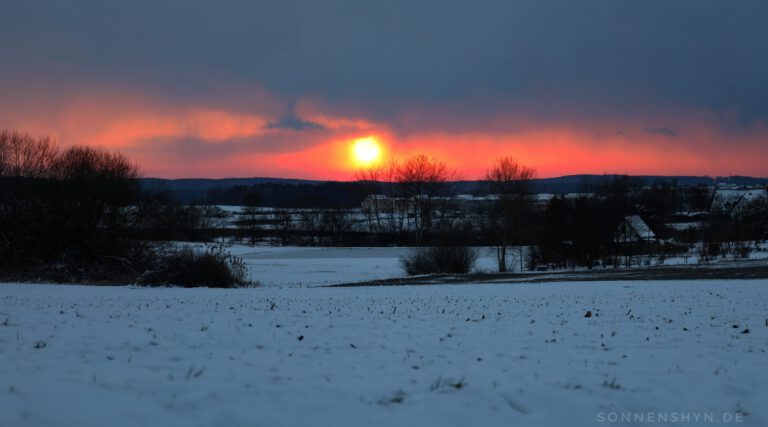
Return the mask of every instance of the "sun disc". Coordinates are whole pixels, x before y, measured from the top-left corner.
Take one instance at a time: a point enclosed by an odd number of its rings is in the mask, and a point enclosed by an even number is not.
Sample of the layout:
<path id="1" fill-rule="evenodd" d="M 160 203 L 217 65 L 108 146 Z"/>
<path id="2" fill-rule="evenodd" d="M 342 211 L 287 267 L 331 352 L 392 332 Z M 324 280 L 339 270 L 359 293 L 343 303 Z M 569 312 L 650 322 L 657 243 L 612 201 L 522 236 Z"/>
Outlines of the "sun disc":
<path id="1" fill-rule="evenodd" d="M 379 160 L 381 153 L 381 149 L 379 144 L 374 138 L 366 137 L 367 138 L 362 138 L 355 141 L 353 147 L 353 151 L 355 159 L 360 164 L 365 166 L 373 164 Z"/>

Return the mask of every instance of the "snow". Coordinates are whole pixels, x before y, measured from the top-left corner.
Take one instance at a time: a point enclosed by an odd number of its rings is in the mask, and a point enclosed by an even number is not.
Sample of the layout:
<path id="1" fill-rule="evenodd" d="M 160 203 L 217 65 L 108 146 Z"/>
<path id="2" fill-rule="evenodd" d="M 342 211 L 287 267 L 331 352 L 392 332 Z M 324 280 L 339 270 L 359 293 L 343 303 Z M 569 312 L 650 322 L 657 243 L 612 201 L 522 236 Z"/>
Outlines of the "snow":
<path id="1" fill-rule="evenodd" d="M 122 426 L 145 425 L 182 426 L 297 426 L 490 425 L 590 426 L 624 413 L 705 416 L 738 418 L 746 427 L 768 425 L 768 325 L 768 280 L 734 281 L 598 282 L 497 285 L 404 286 L 369 288 L 262 288 L 233 290 L 0 284 L 0 426 Z"/>
<path id="2" fill-rule="evenodd" d="M 264 287 L 292 287 L 325 286 L 336 284 L 405 277 L 405 273 L 398 260 L 412 248 L 406 247 L 331 247 L 259 246 L 236 244 L 227 244 L 225 249 L 234 255 L 241 257 L 249 268 L 250 279 Z M 637 267 L 667 265 L 701 265 L 699 247 L 694 245 L 687 254 L 667 256 L 662 262 L 655 256 L 633 256 L 631 266 Z M 495 248 L 491 247 L 478 247 L 479 256 L 473 272 L 496 272 L 498 267 Z M 750 242 L 751 252 L 748 259 L 754 261 L 768 259 L 768 243 L 760 243 Z M 520 271 L 520 254 L 519 247 L 509 247 L 507 257 L 508 271 L 513 272 Z M 708 260 L 707 264 L 724 264 L 738 260 L 731 254 L 724 254 L 719 257 Z M 530 247 L 523 247 L 523 269 L 528 273 L 526 261 Z M 175 242 L 180 246 L 190 246 L 185 242 Z M 567 270 L 587 270 L 586 266 Z M 620 260 L 619 265 L 623 266 L 627 264 L 626 260 Z M 202 244 L 190 244 L 194 247 L 203 248 Z M 605 268 L 613 269 L 612 265 Z"/>
<path id="3" fill-rule="evenodd" d="M 637 234 L 641 239 L 650 240 L 655 239 L 655 235 L 649 227 L 641 217 L 637 215 L 633 215 L 625 217 L 625 221 L 630 224 L 632 228 Z"/>
<path id="4" fill-rule="evenodd" d="M 316 247 L 283 247 L 232 245 L 227 248 L 234 255 L 240 256 L 249 267 L 251 279 L 258 282 L 263 286 L 288 286 L 293 287 L 314 286 L 402 277 L 406 275 L 398 260 L 411 249 L 407 247 L 342 247 L 338 248 Z M 484 247 L 478 249 L 480 254 L 474 271 L 496 271 L 497 265 L 495 249 Z M 519 262 L 515 264 L 517 250 L 509 254 L 512 269 L 519 268 Z"/>
<path id="5" fill-rule="evenodd" d="M 750 189 L 719 189 L 714 193 L 711 210 L 715 212 L 726 212 L 739 209 L 739 205 L 743 208 L 750 203 L 768 198 L 768 190 L 761 188 L 754 188 Z"/>
<path id="6" fill-rule="evenodd" d="M 250 278 L 265 287 L 296 287 L 319 286 L 402 277 L 406 276 L 398 260 L 412 248 L 406 247 L 340 247 L 334 248 L 285 246 L 281 247 L 229 244 L 226 249 L 233 254 L 242 257 L 250 271 Z M 693 246 L 687 254 L 667 256 L 662 262 L 655 256 L 634 256 L 631 263 L 633 267 L 667 265 L 701 265 L 699 246 Z M 489 247 L 478 247 L 479 256 L 473 272 L 496 272 L 498 267 L 495 248 Z M 768 244 L 749 242 L 752 249 L 748 259 L 756 261 L 768 259 Z M 518 247 L 509 247 L 507 256 L 508 272 L 520 271 L 520 252 Z M 730 254 L 724 254 L 717 258 L 710 259 L 707 264 L 721 264 L 733 262 L 736 258 Z M 526 247 L 523 251 L 523 268 L 528 273 L 526 261 L 530 249 Z M 585 266 L 570 270 L 586 270 Z M 623 266 L 627 263 L 622 260 L 619 264 Z"/>
<path id="7" fill-rule="evenodd" d="M 670 228 L 675 230 L 682 231 L 690 230 L 692 229 L 697 230 L 702 228 L 702 221 L 694 221 L 692 222 L 688 222 L 666 223 L 665 225 Z"/>
<path id="8" fill-rule="evenodd" d="M 618 225 L 615 238 L 617 242 L 628 243 L 636 242 L 640 240 L 651 241 L 655 240 L 655 235 L 641 217 L 634 215 L 624 217 L 624 221 Z"/>

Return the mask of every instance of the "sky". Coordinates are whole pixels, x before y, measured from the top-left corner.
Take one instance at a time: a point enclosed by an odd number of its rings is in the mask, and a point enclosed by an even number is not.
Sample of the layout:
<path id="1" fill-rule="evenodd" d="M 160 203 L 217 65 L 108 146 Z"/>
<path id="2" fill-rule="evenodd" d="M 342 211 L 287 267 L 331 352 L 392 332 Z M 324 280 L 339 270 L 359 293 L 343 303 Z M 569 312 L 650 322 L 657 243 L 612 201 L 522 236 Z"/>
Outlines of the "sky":
<path id="1" fill-rule="evenodd" d="M 116 150 L 138 163 L 146 177 L 249 177 L 256 176 L 351 180 L 362 165 L 354 158 L 354 141 L 369 138 L 380 144 L 381 162 L 423 153 L 447 163 L 466 179 L 480 178 L 498 156 L 511 156 L 546 177 L 580 173 L 768 176 L 768 24 L 768 3 L 763 0 L 647 0 L 635 3 L 615 0 L 419 0 L 366 1 L 362 0 L 138 0 L 129 2 L 96 0 L 9 0 L 0 3 L 0 127 L 53 136 L 61 146 L 90 145 Z"/>

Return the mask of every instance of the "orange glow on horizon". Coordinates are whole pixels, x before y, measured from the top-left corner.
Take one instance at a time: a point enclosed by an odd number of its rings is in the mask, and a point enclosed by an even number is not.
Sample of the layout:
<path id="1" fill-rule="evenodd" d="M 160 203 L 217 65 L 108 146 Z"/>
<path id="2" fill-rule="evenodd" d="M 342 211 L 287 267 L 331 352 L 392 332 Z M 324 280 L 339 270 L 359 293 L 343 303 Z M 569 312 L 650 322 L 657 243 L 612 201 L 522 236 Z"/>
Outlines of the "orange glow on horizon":
<path id="1" fill-rule="evenodd" d="M 5 127 L 38 135 L 49 135 L 65 146 L 80 144 L 99 146 L 120 151 L 138 164 L 145 176 L 172 178 L 193 177 L 249 177 L 262 176 L 327 180 L 354 180 L 361 169 L 378 165 L 390 160 L 403 160 L 416 154 L 427 154 L 458 170 L 463 179 L 480 179 L 496 158 L 508 155 L 525 165 L 536 169 L 540 178 L 574 174 L 625 173 L 639 175 L 732 175 L 768 176 L 764 160 L 768 155 L 768 128 L 763 123 L 734 131 L 707 113 L 672 111 L 649 118 L 635 119 L 607 117 L 599 121 L 547 122 L 521 118 L 502 111 L 483 122 L 464 120 L 459 111 L 421 110 L 410 112 L 406 125 L 369 120 L 359 113 L 348 114 L 311 99 L 297 101 L 294 113 L 302 120 L 317 124 L 306 129 L 274 126 L 285 113 L 284 106 L 268 95 L 255 98 L 247 110 L 217 105 L 182 105 L 142 95 L 131 96 L 115 91 L 112 95 L 82 94 L 61 100 L 55 107 L 41 109 L 32 104 L 0 108 Z M 649 132 L 650 122 L 676 129 L 674 136 Z"/>
<path id="2" fill-rule="evenodd" d="M 726 176 L 731 172 L 723 165 L 738 165 L 742 174 L 756 176 L 766 176 L 762 159 L 768 152 L 768 147 L 753 149 L 753 156 L 747 156 L 737 150 L 723 152 L 713 141 L 717 138 L 703 129 L 696 137 L 700 142 L 694 151 L 689 145 L 650 138 L 639 141 L 618 136 L 598 141 L 570 130 L 552 130 L 521 135 L 417 135 L 399 140 L 387 140 L 387 160 L 401 161 L 416 154 L 427 154 L 456 169 L 462 179 L 470 180 L 481 179 L 496 158 L 506 155 L 512 156 L 522 164 L 534 167 L 541 178 L 578 174 L 683 175 L 717 175 Z M 365 165 L 350 161 L 348 140 L 323 142 L 299 151 L 272 156 L 263 163 L 281 166 L 274 171 L 280 176 L 312 179 L 355 180 Z"/>

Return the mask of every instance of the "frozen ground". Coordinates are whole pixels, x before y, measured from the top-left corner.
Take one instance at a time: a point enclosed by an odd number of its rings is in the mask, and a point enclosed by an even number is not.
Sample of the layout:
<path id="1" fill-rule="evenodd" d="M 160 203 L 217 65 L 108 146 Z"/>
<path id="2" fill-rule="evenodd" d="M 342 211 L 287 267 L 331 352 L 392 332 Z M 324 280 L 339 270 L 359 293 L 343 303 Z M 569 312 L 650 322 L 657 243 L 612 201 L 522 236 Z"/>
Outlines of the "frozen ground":
<path id="1" fill-rule="evenodd" d="M 5 426 L 361 426 L 485 426 L 535 425 L 556 426 L 634 425 L 607 422 L 624 414 L 694 420 L 711 416 L 716 425 L 768 426 L 768 280 L 745 281 L 552 283 L 540 284 L 421 286 L 339 289 L 270 288 L 229 290 L 0 284 L 0 425 Z M 669 421 L 652 425 L 680 425 Z"/>
<path id="2" fill-rule="evenodd" d="M 283 247 L 230 245 L 230 252 L 243 258 L 249 268 L 252 279 L 264 286 L 302 287 L 374 280 L 406 276 L 400 265 L 399 259 L 408 252 L 409 248 L 391 247 L 324 248 L 316 247 Z M 489 248 L 479 248 L 479 256 L 475 271 L 494 271 L 496 266 L 496 254 Z"/>
<path id="3" fill-rule="evenodd" d="M 295 287 L 322 286 L 341 283 L 358 282 L 402 277 L 406 276 L 398 260 L 410 250 L 406 247 L 344 247 L 340 248 L 251 246 L 238 244 L 232 244 L 227 246 L 230 252 L 243 258 L 249 268 L 251 279 L 265 286 Z M 482 247 L 478 248 L 479 256 L 473 272 L 497 272 L 497 265 L 495 248 Z M 668 257 L 664 262 L 663 266 L 684 265 L 700 265 L 698 255 L 692 254 L 687 256 Z M 509 272 L 520 272 L 519 253 L 515 247 L 508 252 Z M 660 266 L 659 260 L 636 257 L 631 267 Z M 756 260 L 768 259 L 768 245 L 764 244 L 750 254 L 750 259 Z M 727 257 L 715 259 L 706 264 L 724 264 L 735 260 Z M 523 270 L 527 272 L 527 266 Z"/>

